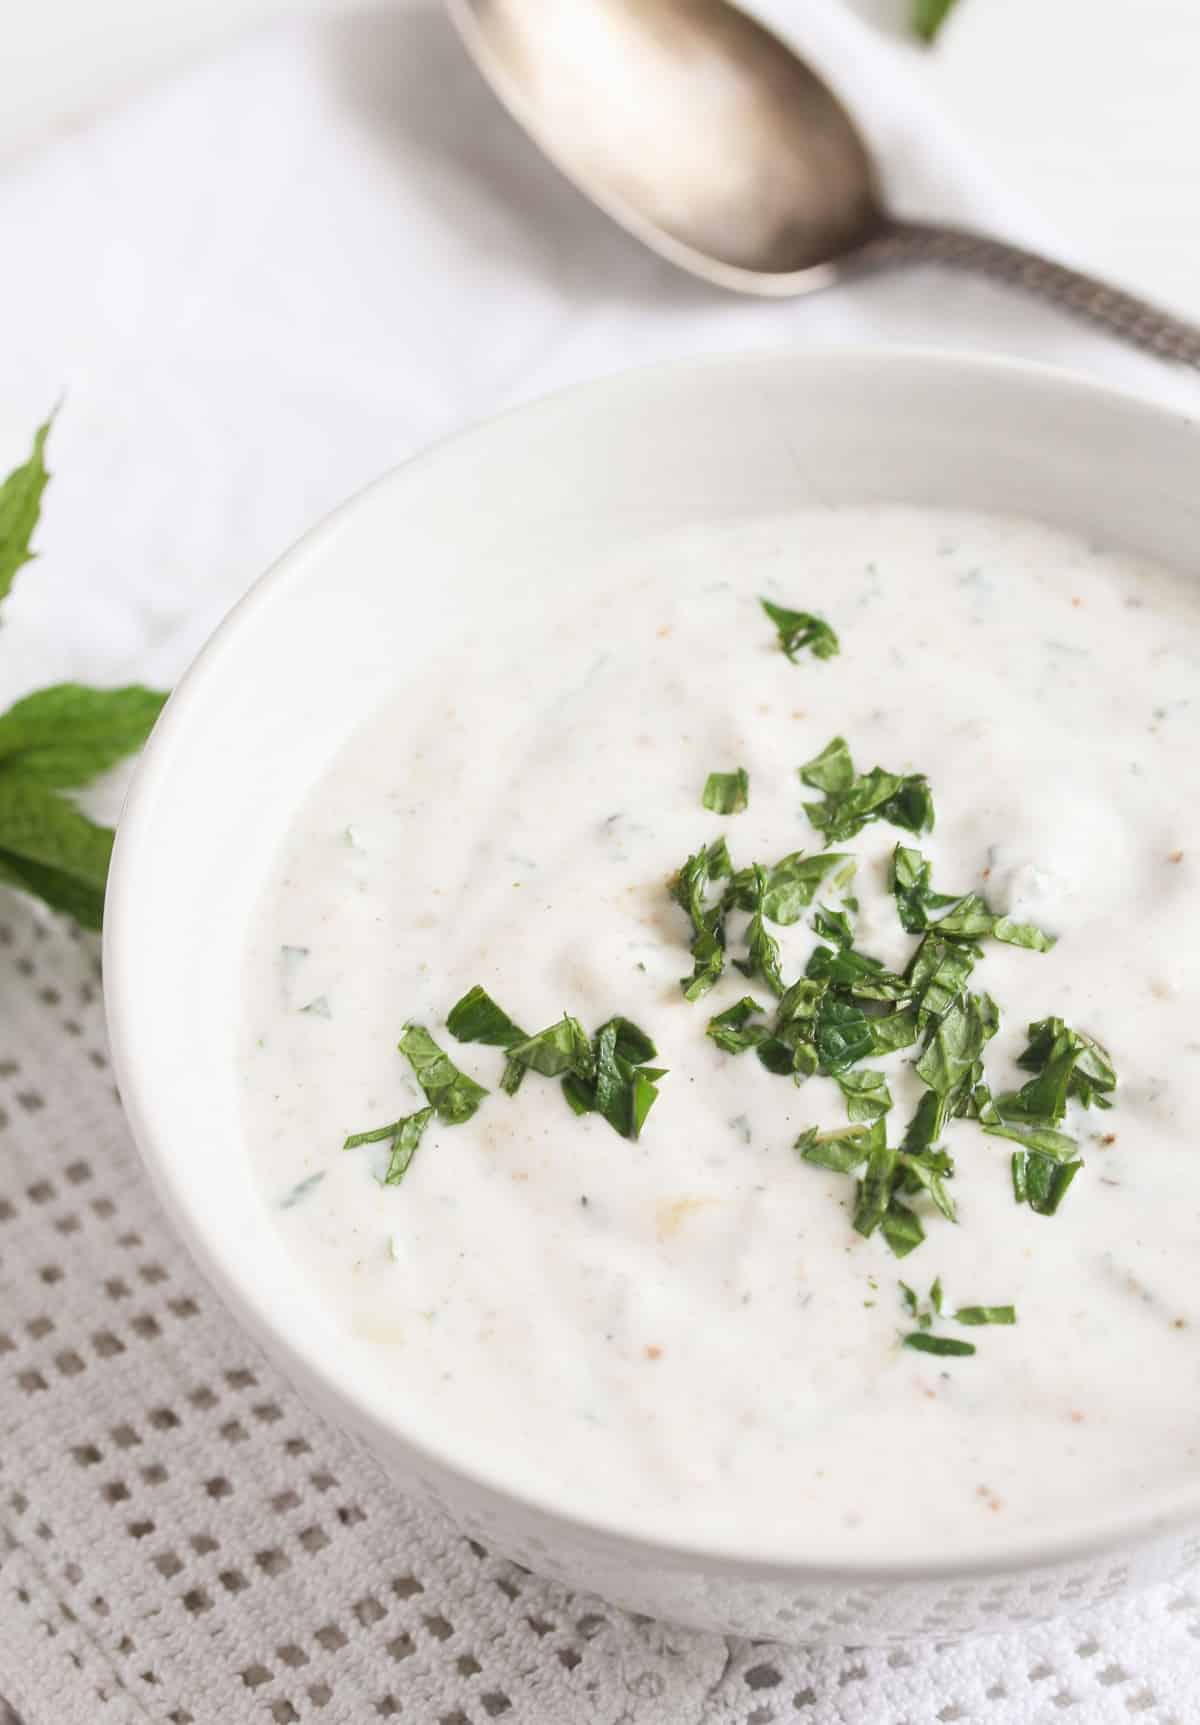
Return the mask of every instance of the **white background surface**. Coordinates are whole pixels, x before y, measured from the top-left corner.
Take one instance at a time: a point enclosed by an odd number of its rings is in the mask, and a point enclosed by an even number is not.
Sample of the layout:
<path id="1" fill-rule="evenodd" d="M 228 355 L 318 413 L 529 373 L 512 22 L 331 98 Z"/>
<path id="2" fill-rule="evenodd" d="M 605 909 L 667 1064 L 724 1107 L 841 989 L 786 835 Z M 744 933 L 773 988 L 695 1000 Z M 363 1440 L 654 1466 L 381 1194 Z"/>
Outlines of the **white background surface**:
<path id="1" fill-rule="evenodd" d="M 961 127 L 993 169 L 1054 226 L 1079 259 L 1200 317 L 1200 224 L 1193 220 L 1200 169 L 1200 105 L 1194 97 L 1200 69 L 1200 3 L 1196 0 L 961 0 L 934 54 L 918 56 L 931 95 Z M 0 110 L 0 164 L 30 149 L 50 129 L 78 124 L 104 105 L 221 43 L 248 25 L 285 12 L 350 10 L 349 0 L 117 0 L 42 0 L 35 6 L 12 0 L 4 10 L 4 95 Z M 855 0 L 859 10 L 893 25 L 905 14 L 909 0 Z"/>

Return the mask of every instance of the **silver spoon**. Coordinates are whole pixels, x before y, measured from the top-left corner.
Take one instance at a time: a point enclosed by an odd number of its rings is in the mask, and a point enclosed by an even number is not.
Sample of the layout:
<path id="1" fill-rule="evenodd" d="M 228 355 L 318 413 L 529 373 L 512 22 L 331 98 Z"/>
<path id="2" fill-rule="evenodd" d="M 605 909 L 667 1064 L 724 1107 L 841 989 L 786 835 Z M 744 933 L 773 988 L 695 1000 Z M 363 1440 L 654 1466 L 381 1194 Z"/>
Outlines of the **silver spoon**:
<path id="1" fill-rule="evenodd" d="M 933 262 L 970 269 L 1026 289 L 1162 357 L 1200 368 L 1200 328 L 1127 292 L 1005 241 L 957 227 L 892 218 L 883 205 L 873 163 L 851 118 L 825 83 L 777 37 L 727 0 L 448 0 L 450 13 L 471 55 L 503 103 L 555 164 L 604 211 L 665 258 L 709 281 L 739 292 L 781 297 L 810 292 L 869 266 Z"/>

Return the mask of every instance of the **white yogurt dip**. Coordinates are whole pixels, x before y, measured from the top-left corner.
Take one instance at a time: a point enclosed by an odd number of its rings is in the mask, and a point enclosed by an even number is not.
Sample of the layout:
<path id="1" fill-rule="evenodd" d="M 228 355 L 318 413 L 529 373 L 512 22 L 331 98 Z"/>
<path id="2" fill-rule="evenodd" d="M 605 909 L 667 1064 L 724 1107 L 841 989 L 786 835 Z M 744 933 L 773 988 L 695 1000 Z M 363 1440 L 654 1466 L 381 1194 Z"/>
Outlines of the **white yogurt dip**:
<path id="1" fill-rule="evenodd" d="M 777 521 L 653 538 L 618 566 L 579 562 L 517 657 L 495 653 L 486 617 L 469 621 L 458 658 L 431 668 L 350 740 L 297 817 L 263 899 L 247 958 L 243 1065 L 246 1115 L 264 1196 L 318 1299 L 370 1347 L 398 1410 L 420 1402 L 450 1426 L 480 1429 L 515 1485 L 694 1537 L 720 1533 L 761 1551 L 923 1559 L 986 1549 L 996 1529 L 1076 1526 L 1099 1500 L 1128 1499 L 1200 1468 L 1200 987 L 1194 945 L 1199 913 L 1200 590 L 1184 579 L 1025 521 L 889 508 L 801 512 Z M 904 1261 L 852 1228 L 855 1180 L 801 1160 L 797 1135 L 844 1126 L 847 1103 L 830 1077 L 795 1083 L 713 1045 L 705 1025 L 742 995 L 771 996 L 731 967 L 702 1001 L 684 1000 L 690 927 L 664 883 L 699 845 L 725 835 L 736 865 L 822 849 L 796 770 L 840 733 L 858 765 L 927 774 L 938 819 L 923 838 L 878 823 L 833 848 L 858 856 L 856 946 L 902 970 L 920 938 L 901 929 L 886 873 L 897 840 L 921 849 L 942 892 L 970 891 L 1058 936 L 1046 954 L 986 941 L 970 986 L 995 997 L 1002 1025 L 983 1058 L 993 1092 L 1016 1089 L 1028 1023 L 1055 1014 L 1107 1046 L 1121 1079 L 1110 1113 L 1072 1106 L 1066 1122 L 1085 1164 L 1055 1216 L 1014 1202 L 1009 1144 L 965 1118 L 948 1126 L 957 1225 L 915 1199 L 927 1237 Z M 515 1098 L 499 1091 L 503 1051 L 454 1041 L 445 1014 L 476 983 L 530 1031 L 572 1012 L 590 1031 L 620 1013 L 652 1035 L 667 1075 L 638 1142 L 566 1107 L 559 1083 L 529 1072 Z M 491 1094 L 465 1125 L 431 1124 L 401 1184 L 382 1187 L 387 1145 L 342 1151 L 344 1136 L 416 1111 L 425 1100 L 396 1041 L 412 1019 Z M 757 596 L 826 616 L 842 640 L 839 657 L 788 663 Z M 932 1331 L 975 1343 L 973 1357 L 933 1357 L 910 1349 L 900 1278 L 924 1294 L 939 1276 L 947 1314 Z M 922 1089 L 908 1049 L 879 1061 L 895 1096 L 888 1137 L 897 1144 Z M 726 817 L 700 806 L 706 775 L 741 766 L 749 771 L 749 808 Z M 777 935 L 785 981 L 798 976 L 817 941 L 805 918 Z M 956 1307 L 1013 1304 L 1015 1327 L 956 1327 Z"/>

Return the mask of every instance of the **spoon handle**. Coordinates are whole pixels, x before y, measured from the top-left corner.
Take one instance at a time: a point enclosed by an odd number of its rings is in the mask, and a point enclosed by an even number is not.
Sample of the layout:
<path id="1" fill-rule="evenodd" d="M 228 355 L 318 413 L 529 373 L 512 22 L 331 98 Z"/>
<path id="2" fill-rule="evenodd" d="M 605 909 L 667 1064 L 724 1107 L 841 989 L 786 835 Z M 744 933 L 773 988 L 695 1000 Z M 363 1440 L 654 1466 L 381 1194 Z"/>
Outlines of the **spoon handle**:
<path id="1" fill-rule="evenodd" d="M 893 221 L 857 254 L 857 261 L 870 267 L 904 263 L 933 263 L 970 270 L 1012 284 L 1101 327 L 1126 342 L 1170 360 L 1200 369 L 1200 327 L 1106 282 L 1008 242 L 981 233 L 939 224 Z"/>

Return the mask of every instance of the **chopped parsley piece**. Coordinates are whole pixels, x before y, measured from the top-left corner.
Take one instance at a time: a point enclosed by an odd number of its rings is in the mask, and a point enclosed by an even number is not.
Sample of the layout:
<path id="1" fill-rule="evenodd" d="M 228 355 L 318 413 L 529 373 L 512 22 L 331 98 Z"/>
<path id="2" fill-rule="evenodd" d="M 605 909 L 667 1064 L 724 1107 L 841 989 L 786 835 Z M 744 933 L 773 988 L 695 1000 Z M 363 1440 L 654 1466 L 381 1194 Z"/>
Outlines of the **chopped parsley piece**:
<path id="1" fill-rule="evenodd" d="M 881 820 L 919 834 L 931 830 L 934 824 L 932 797 L 924 774 L 898 775 L 877 767 L 865 774 L 856 774 L 846 740 L 836 736 L 819 755 L 798 770 L 803 784 L 824 792 L 824 801 L 803 804 L 811 824 L 821 832 L 827 844 L 841 842 L 856 835 L 867 823 Z"/>
<path id="2" fill-rule="evenodd" d="M 457 1068 L 424 1027 L 412 1022 L 405 1027 L 398 1046 L 409 1061 L 419 1084 L 440 1120 L 448 1124 L 461 1124 L 472 1117 L 487 1094 L 487 1090 Z"/>
<path id="3" fill-rule="evenodd" d="M 381 1184 L 392 1185 L 400 1183 L 410 1164 L 426 1129 L 435 1112 L 435 1107 L 431 1105 L 408 1116 L 382 1127 L 351 1135 L 344 1140 L 343 1149 L 349 1149 L 390 1139 L 391 1157 Z"/>
<path id="4" fill-rule="evenodd" d="M 1015 1200 L 1019 1203 L 1027 1203 L 1036 1213 L 1049 1216 L 1055 1214 L 1077 1173 L 1083 1166 L 1083 1160 L 1057 1161 L 1037 1152 L 1017 1151 L 1012 1158 L 1012 1180 Z"/>
<path id="5" fill-rule="evenodd" d="M 739 766 L 735 771 L 727 773 L 715 772 L 708 775 L 702 797 L 703 806 L 713 812 L 726 815 L 744 811 L 748 805 L 749 777 L 745 768 Z"/>
<path id="6" fill-rule="evenodd" d="M 806 967 L 806 975 L 811 979 L 825 979 L 833 987 L 857 999 L 887 1002 L 897 1002 L 907 999 L 912 992 L 911 986 L 905 979 L 885 970 L 881 962 L 854 949 L 852 945 L 843 944 L 836 951 L 826 946 L 815 947 Z M 813 922 L 818 933 L 836 933 L 838 925 L 825 918 Z"/>
<path id="7" fill-rule="evenodd" d="M 807 648 L 817 659 L 828 659 L 839 654 L 840 646 L 837 635 L 827 622 L 811 613 L 791 610 L 762 597 L 760 603 L 764 612 L 777 629 L 779 646 L 791 662 L 795 663 L 800 652 Z"/>

